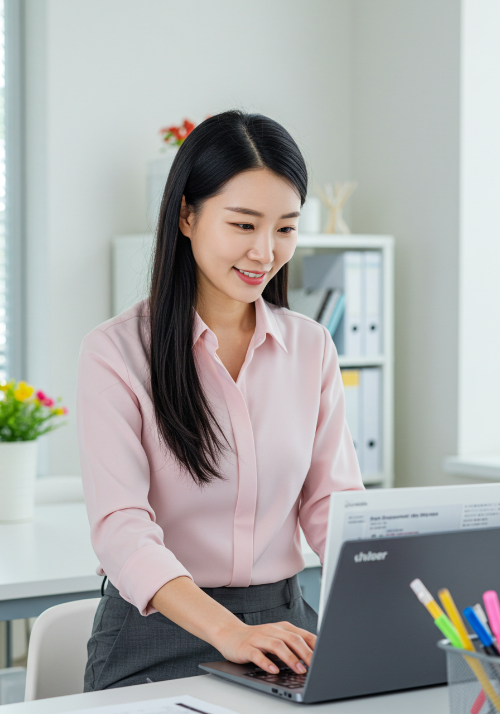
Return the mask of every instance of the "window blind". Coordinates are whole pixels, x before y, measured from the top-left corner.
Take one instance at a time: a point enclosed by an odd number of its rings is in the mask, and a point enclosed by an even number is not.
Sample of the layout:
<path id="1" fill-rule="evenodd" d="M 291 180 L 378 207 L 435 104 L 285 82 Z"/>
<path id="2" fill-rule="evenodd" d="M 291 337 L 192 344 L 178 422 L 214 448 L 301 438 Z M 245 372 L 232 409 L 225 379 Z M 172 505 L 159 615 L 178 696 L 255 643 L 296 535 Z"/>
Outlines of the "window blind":
<path id="1" fill-rule="evenodd" d="M 8 319 L 8 282 L 6 233 L 5 228 L 5 203 L 6 199 L 5 192 L 6 187 L 5 138 L 5 33 L 4 10 L 4 0 L 0 0 L 0 383 L 7 379 L 8 368 L 7 359 Z"/>

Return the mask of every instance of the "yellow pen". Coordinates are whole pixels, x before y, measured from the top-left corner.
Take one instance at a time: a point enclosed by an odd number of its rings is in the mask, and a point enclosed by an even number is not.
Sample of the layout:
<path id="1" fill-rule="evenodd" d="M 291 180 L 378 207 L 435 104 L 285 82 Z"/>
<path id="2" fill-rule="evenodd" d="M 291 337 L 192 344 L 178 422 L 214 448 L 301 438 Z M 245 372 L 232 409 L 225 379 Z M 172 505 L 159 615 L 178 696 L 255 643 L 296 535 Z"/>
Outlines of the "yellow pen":
<path id="1" fill-rule="evenodd" d="M 459 636 L 462 641 L 463 648 L 472 651 L 476 651 L 471 640 L 458 610 L 448 589 L 444 588 L 438 591 L 439 598 L 446 612 L 446 613 L 458 632 Z"/>

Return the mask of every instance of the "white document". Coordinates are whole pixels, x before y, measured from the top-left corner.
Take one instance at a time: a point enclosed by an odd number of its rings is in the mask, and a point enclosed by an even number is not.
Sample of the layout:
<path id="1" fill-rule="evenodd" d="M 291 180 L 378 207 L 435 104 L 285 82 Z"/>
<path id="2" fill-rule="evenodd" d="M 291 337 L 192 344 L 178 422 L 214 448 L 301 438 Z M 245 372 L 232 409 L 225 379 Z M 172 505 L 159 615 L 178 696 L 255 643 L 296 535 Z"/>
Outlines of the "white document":
<path id="1" fill-rule="evenodd" d="M 146 700 L 121 704 L 111 705 L 95 708 L 77 710 L 72 714 L 194 714 L 237 714 L 233 711 L 223 707 L 205 702 L 189 695 L 182 695 L 180 696 L 150 700 Z"/>
<path id="2" fill-rule="evenodd" d="M 362 465 L 362 473 L 372 475 L 380 473 L 381 469 L 382 437 L 382 371 L 380 367 L 360 369 L 361 380 L 362 422 L 361 430 L 362 440 L 359 450 L 359 458 Z"/>
<path id="3" fill-rule="evenodd" d="M 388 489 L 371 489 L 364 491 L 348 491 L 331 494 L 327 538 L 320 596 L 319 617 L 320 623 L 333 579 L 342 545 L 346 541 L 417 535 L 421 534 L 496 527 L 500 527 L 500 483 L 488 484 Z"/>
<path id="4" fill-rule="evenodd" d="M 381 251 L 366 251 L 364 254 L 364 276 L 365 280 L 364 299 L 363 329 L 364 337 L 363 353 L 369 356 L 380 355 L 382 352 L 381 328 L 382 302 L 382 256 Z"/>

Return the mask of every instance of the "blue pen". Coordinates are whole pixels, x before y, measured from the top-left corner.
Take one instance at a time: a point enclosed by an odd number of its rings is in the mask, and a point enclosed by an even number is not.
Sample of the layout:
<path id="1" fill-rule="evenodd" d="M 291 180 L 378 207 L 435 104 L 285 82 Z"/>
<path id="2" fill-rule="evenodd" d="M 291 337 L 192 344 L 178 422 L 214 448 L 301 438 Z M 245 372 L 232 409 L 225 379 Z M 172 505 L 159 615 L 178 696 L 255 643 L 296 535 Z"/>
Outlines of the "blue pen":
<path id="1" fill-rule="evenodd" d="M 470 625 L 476 633 L 483 646 L 486 653 L 498 657 L 499 653 L 495 645 L 491 636 L 483 625 L 472 607 L 467 607 L 463 612 L 463 613 Z"/>

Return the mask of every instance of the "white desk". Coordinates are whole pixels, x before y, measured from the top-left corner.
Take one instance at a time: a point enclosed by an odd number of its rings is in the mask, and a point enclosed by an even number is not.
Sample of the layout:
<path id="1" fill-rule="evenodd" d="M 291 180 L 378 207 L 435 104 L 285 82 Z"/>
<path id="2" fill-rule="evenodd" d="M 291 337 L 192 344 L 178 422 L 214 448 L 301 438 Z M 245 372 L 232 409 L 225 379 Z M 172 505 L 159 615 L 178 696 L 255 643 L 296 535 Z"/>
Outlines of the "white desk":
<path id="1" fill-rule="evenodd" d="M 20 524 L 0 524 L 0 621 L 38 616 L 45 609 L 60 602 L 99 596 L 102 579 L 94 573 L 98 562 L 91 545 L 88 521 L 84 502 L 36 505 L 34 521 Z M 319 567 L 319 560 L 304 540 L 303 549 L 307 568 Z"/>
<path id="2" fill-rule="evenodd" d="M 2 706 L 2 714 L 61 714 L 85 708 L 91 708 L 134 701 L 189 694 L 205 701 L 232 709 L 239 714 L 298 714 L 305 711 L 326 714 L 424 714 L 447 714 L 449 710 L 447 688 L 442 686 L 374 697 L 368 697 L 324 704 L 300 705 L 285 701 L 232 683 L 219 680 L 211 675 L 147 684 L 63 697 Z"/>
<path id="3" fill-rule="evenodd" d="M 12 524 L 0 524 L 0 622 L 38 616 L 49 607 L 69 601 L 100 596 L 102 578 L 95 573 L 98 560 L 91 547 L 89 527 L 85 504 L 76 502 L 36 505 L 34 521 L 28 523 Z M 319 560 L 304 540 L 303 546 L 308 578 L 306 587 L 313 592 L 313 599 L 319 597 L 319 571 L 313 569 L 319 566 Z M 10 666 L 10 628 L 8 628 L 6 645 L 7 657 L 7 666 Z"/>
<path id="4" fill-rule="evenodd" d="M 67 601 L 99 596 L 102 579 L 94 572 L 98 562 L 90 542 L 89 526 L 84 502 L 36 505 L 34 521 L 20 524 L 0 524 L 0 621 L 37 616 L 50 606 Z"/>

